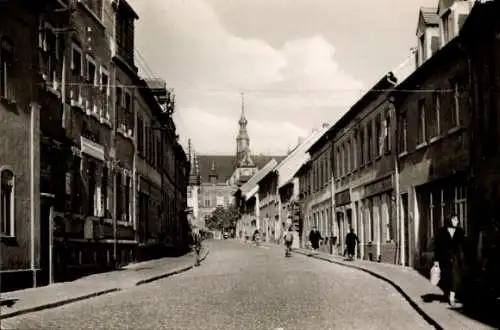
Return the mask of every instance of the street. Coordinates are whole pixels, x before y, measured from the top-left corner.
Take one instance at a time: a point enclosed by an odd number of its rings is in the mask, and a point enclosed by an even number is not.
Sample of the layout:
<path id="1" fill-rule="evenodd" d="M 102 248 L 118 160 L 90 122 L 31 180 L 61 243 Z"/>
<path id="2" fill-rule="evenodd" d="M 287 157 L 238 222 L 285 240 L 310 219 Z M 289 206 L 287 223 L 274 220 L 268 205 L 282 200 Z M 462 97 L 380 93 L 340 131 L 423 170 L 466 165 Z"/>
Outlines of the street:
<path id="1" fill-rule="evenodd" d="M 2 320 L 2 329 L 307 329 L 399 329 L 403 328 L 426 329 L 431 328 L 393 288 L 386 283 L 360 271 L 295 254 L 290 258 L 284 258 L 284 249 L 277 247 L 261 248 L 229 240 L 208 242 L 212 253 L 201 266 L 187 272 L 141 286 L 48 310 Z"/>

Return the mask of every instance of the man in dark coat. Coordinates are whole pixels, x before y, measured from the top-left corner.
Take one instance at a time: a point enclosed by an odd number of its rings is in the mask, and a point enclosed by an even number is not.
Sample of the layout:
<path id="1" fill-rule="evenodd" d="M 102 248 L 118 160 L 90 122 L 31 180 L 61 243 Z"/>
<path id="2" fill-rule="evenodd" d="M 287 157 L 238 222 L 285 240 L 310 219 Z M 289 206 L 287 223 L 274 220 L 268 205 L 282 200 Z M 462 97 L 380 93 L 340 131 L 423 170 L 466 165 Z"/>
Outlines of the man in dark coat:
<path id="1" fill-rule="evenodd" d="M 314 226 L 309 235 L 309 240 L 311 244 L 313 250 L 316 251 L 319 249 L 319 243 L 322 239 L 322 237 L 320 233 L 317 229 L 316 226 Z"/>
<path id="2" fill-rule="evenodd" d="M 446 296 L 448 299 L 451 306 L 455 305 L 455 295 L 459 288 L 461 280 L 464 263 L 465 231 L 459 226 L 459 220 L 457 215 L 453 214 L 447 219 L 447 223 L 439 231 L 436 235 L 435 242 L 435 263 L 440 267 L 441 273 L 441 279 L 440 283 Z"/>
<path id="3" fill-rule="evenodd" d="M 350 232 L 346 235 L 346 237 L 347 255 L 350 260 L 353 260 L 355 253 L 356 244 L 359 244 L 359 240 L 357 236 L 354 232 L 354 228 L 350 228 Z"/>

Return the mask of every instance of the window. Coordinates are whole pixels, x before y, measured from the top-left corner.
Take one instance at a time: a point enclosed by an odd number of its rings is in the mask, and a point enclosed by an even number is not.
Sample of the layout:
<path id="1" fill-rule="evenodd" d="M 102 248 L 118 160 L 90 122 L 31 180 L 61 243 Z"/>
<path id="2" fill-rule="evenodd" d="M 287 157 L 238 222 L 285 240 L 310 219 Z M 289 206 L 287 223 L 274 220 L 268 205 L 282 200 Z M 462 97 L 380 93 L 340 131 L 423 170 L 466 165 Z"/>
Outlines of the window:
<path id="1" fill-rule="evenodd" d="M 124 104 L 126 116 L 125 121 L 125 125 L 127 129 L 131 131 L 133 127 L 133 119 L 132 115 L 133 111 L 132 106 L 132 97 L 130 93 L 129 92 L 125 92 L 125 104 Z"/>
<path id="2" fill-rule="evenodd" d="M 434 110 L 429 119 L 429 137 L 432 138 L 439 136 L 440 132 L 440 96 L 439 92 L 436 92 L 434 96 L 435 106 L 434 105 Z"/>
<path id="3" fill-rule="evenodd" d="M 417 144 L 419 145 L 424 143 L 425 141 L 425 135 L 426 131 L 425 124 L 426 123 L 425 116 L 425 101 L 426 100 L 422 99 L 418 101 L 418 118 L 419 116 L 418 125 Z"/>
<path id="4" fill-rule="evenodd" d="M 132 205 L 131 204 L 131 200 L 130 196 L 132 192 L 131 191 L 131 179 L 128 175 L 126 178 L 125 189 L 125 221 L 130 222 L 132 219 L 130 215 L 131 215 L 131 209 Z"/>
<path id="5" fill-rule="evenodd" d="M 15 178 L 14 174 L 11 170 L 7 169 L 2 169 L 0 172 L 0 206 L 1 234 L 3 236 L 7 236 L 11 237 L 14 236 L 14 225 L 15 197 L 14 182 Z"/>
<path id="6" fill-rule="evenodd" d="M 382 155 L 383 147 L 383 133 L 381 125 L 381 115 L 379 112 L 376 116 L 375 121 L 375 135 L 376 139 L 375 144 L 375 154 L 377 157 L 381 155 Z"/>
<path id="7" fill-rule="evenodd" d="M 459 86 L 458 82 L 454 81 L 453 83 L 452 81 L 453 95 L 453 107 L 451 115 L 451 122 L 453 126 L 451 127 L 458 127 L 460 124 L 460 93 Z"/>
<path id="8" fill-rule="evenodd" d="M 399 142 L 399 153 L 403 153 L 407 151 L 407 131 L 408 127 L 407 116 L 406 112 L 403 112 L 400 117 L 400 121 Z"/>
<path id="9" fill-rule="evenodd" d="M 450 41 L 453 36 L 453 23 L 452 19 L 451 10 L 447 11 L 442 17 L 443 37 L 443 44 L 445 44 Z"/>
<path id="10" fill-rule="evenodd" d="M 96 184 L 96 164 L 91 160 L 89 161 L 88 176 L 88 210 L 87 214 L 94 216 L 97 216 L 97 209 L 96 196 L 97 198 L 96 189 L 97 185 Z"/>
<path id="11" fill-rule="evenodd" d="M 73 44 L 72 49 L 71 69 L 73 73 L 73 76 L 78 76 L 83 75 L 83 67 L 82 63 L 83 61 L 82 52 L 80 48 Z"/>
<path id="12" fill-rule="evenodd" d="M 108 190 L 108 186 L 109 188 L 108 179 L 108 168 L 104 166 L 102 176 L 102 192 L 101 205 L 101 209 L 103 213 L 104 216 L 107 217 L 109 216 L 109 211 Z"/>
<path id="13" fill-rule="evenodd" d="M 87 82 L 94 85 L 95 86 L 97 86 L 97 76 L 96 65 L 94 59 L 89 56 L 87 56 L 87 61 L 86 74 Z"/>
<path id="14" fill-rule="evenodd" d="M 116 188 L 116 209 L 118 221 L 124 220 L 123 219 L 124 214 L 123 205 L 123 177 L 121 172 L 116 173 L 116 185 L 115 190 Z"/>
<path id="15" fill-rule="evenodd" d="M 349 173 L 350 173 L 352 169 L 351 154 L 351 142 L 349 139 L 347 142 L 346 153 L 347 171 Z"/>
<path id="16" fill-rule="evenodd" d="M 109 96 L 110 92 L 109 87 L 109 76 L 107 71 L 105 68 L 101 67 L 101 91 L 107 96 Z"/>
<path id="17" fill-rule="evenodd" d="M 372 122 L 370 121 L 367 126 L 367 154 L 366 161 L 369 162 L 372 160 L 373 154 L 373 143 L 372 126 Z"/>
<path id="18" fill-rule="evenodd" d="M 0 63 L 0 97 L 13 101 L 14 99 L 14 95 L 12 83 L 11 81 L 12 77 L 14 61 L 14 48 L 13 44 L 11 40 L 5 37 L 1 38 Z"/>
<path id="19" fill-rule="evenodd" d="M 110 91 L 109 80 L 109 76 L 106 70 L 102 66 L 101 68 L 101 78 L 100 85 L 102 96 L 101 94 L 102 102 L 102 116 L 107 119 L 111 118 L 110 117 L 109 101 Z"/>
<path id="20" fill-rule="evenodd" d="M 143 121 L 139 116 L 137 119 L 137 147 L 139 155 L 144 156 L 144 125 Z"/>
<path id="21" fill-rule="evenodd" d="M 390 115 L 389 111 L 387 111 L 384 116 L 383 135 L 383 139 L 384 143 L 383 148 L 384 146 L 384 151 L 386 154 L 391 152 L 391 126 Z"/>
<path id="22" fill-rule="evenodd" d="M 346 172 L 345 163 L 345 152 L 344 145 L 342 145 L 340 150 L 341 164 L 341 177 L 343 177 L 344 176 Z"/>
<path id="23" fill-rule="evenodd" d="M 426 47 L 425 38 L 425 34 L 422 34 L 419 38 L 419 52 L 418 56 L 420 60 L 420 64 L 421 64 L 426 61 Z"/>
<path id="24" fill-rule="evenodd" d="M 363 166 L 365 163 L 365 145 L 364 132 L 364 128 L 361 128 L 359 132 L 359 146 L 360 146 L 358 151 L 359 153 L 359 166 Z"/>
<path id="25" fill-rule="evenodd" d="M 42 51 L 42 71 L 44 78 L 47 82 L 55 82 L 59 80 L 57 72 L 57 60 L 61 57 L 60 54 L 62 50 L 59 43 L 61 42 L 57 36 L 54 32 L 52 27 L 48 24 L 46 24 L 44 29 L 41 29 L 39 35 L 39 46 Z"/>
<path id="26" fill-rule="evenodd" d="M 458 216 L 460 223 L 466 234 L 468 233 L 468 229 L 467 208 L 467 198 L 466 187 L 461 185 L 457 185 L 459 186 L 455 186 L 454 197 L 454 211 Z"/>

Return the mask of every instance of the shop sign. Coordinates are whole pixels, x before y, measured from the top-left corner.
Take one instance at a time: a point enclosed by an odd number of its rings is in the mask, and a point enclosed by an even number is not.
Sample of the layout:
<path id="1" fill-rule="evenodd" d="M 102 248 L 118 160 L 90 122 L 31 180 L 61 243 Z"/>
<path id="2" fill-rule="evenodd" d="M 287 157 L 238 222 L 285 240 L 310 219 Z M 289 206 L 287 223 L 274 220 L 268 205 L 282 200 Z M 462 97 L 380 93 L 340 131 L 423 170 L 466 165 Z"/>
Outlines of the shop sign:
<path id="1" fill-rule="evenodd" d="M 339 192 L 335 194 L 335 202 L 336 206 L 341 206 L 347 204 L 349 204 L 351 201 L 350 191 L 351 190 L 347 189 L 346 190 Z"/>
<path id="2" fill-rule="evenodd" d="M 385 178 L 369 184 L 365 186 L 365 197 L 373 196 L 392 189 L 392 175 L 390 175 Z"/>

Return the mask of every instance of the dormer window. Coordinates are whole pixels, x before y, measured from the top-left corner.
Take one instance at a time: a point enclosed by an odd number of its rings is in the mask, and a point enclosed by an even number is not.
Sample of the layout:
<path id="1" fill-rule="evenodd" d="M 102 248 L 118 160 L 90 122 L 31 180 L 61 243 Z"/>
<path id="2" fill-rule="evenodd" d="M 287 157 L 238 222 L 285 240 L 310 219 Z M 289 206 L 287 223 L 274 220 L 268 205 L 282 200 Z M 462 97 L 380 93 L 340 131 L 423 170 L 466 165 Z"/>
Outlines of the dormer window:
<path id="1" fill-rule="evenodd" d="M 443 14 L 441 20 L 442 20 L 443 34 L 443 43 L 445 44 L 449 42 L 453 37 L 454 33 L 453 32 L 453 22 L 451 12 L 451 10 L 449 10 Z"/>
<path id="2" fill-rule="evenodd" d="M 425 33 L 423 33 L 419 38 L 418 53 L 418 57 L 420 60 L 420 64 L 422 64 L 427 58 L 426 50 Z"/>

